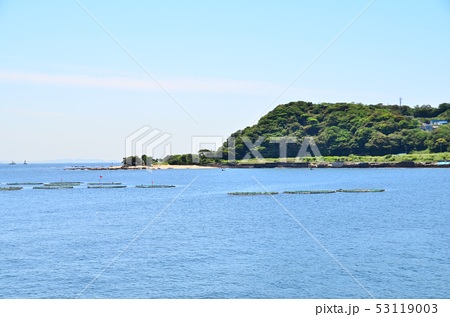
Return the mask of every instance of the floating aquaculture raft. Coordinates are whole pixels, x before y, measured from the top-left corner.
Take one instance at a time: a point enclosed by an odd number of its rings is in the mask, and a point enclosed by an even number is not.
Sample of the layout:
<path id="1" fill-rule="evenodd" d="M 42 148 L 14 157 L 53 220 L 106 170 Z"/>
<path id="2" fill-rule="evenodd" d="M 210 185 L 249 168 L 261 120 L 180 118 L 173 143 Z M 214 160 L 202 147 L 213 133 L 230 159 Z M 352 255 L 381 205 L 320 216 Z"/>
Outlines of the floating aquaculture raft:
<path id="1" fill-rule="evenodd" d="M 24 187 L 0 187 L 0 191 L 13 191 L 20 190 Z"/>
<path id="2" fill-rule="evenodd" d="M 106 185 L 90 185 L 86 187 L 89 188 L 95 189 L 102 188 L 125 188 L 128 186 L 124 185 L 108 185 L 110 186 Z"/>
<path id="3" fill-rule="evenodd" d="M 78 186 L 82 184 L 82 182 L 51 182 L 47 184 L 44 184 L 44 186 L 56 186 L 60 187 L 67 186 Z"/>
<path id="4" fill-rule="evenodd" d="M 117 185 L 122 185 L 122 183 L 120 182 L 96 182 L 94 183 L 88 183 L 88 185 L 101 186 L 108 186 L 112 185 L 110 186 Z"/>
<path id="5" fill-rule="evenodd" d="M 33 189 L 73 189 L 73 186 L 64 185 L 58 186 L 47 184 L 43 185 L 45 186 L 34 186 Z"/>
<path id="6" fill-rule="evenodd" d="M 274 195 L 279 193 L 277 192 L 230 192 L 229 195 L 246 196 L 263 195 Z"/>
<path id="7" fill-rule="evenodd" d="M 282 193 L 287 194 L 327 194 L 336 193 L 336 191 L 334 190 L 301 190 L 297 191 L 285 191 Z"/>
<path id="8" fill-rule="evenodd" d="M 174 185 L 145 185 L 141 184 L 143 185 L 137 185 L 134 187 L 139 188 L 172 188 L 176 186 Z"/>
<path id="9" fill-rule="evenodd" d="M 44 183 L 40 182 L 22 182 L 20 183 L 7 183 L 7 185 L 13 185 L 15 186 L 20 185 L 18 186 L 22 185 L 26 186 L 27 185 L 31 186 L 34 185 L 41 185 Z"/>
<path id="10" fill-rule="evenodd" d="M 338 192 L 347 193 L 360 193 L 377 192 L 383 192 L 386 190 L 382 189 L 340 189 L 336 191 Z"/>
<path id="11" fill-rule="evenodd" d="M 33 189 L 72 189 L 76 186 L 78 186 L 82 184 L 82 182 L 49 182 L 51 183 L 46 183 L 41 186 L 34 186 Z"/>

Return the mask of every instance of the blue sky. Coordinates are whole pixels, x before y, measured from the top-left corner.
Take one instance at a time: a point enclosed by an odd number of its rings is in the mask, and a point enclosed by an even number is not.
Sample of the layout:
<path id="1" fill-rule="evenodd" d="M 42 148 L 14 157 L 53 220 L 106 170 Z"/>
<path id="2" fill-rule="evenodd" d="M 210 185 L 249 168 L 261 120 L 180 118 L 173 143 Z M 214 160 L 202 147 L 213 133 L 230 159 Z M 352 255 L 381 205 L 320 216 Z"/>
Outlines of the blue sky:
<path id="1" fill-rule="evenodd" d="M 400 96 L 405 104 L 412 106 L 426 104 L 436 106 L 443 102 L 450 102 L 450 0 L 412 1 L 401 0 L 333 1 L 105 1 L 0 1 L 0 161 L 41 161 L 59 159 L 99 159 L 118 162 L 125 154 L 125 138 L 146 124 L 170 134 L 171 153 L 191 152 L 191 137 L 226 137 L 236 130 L 255 123 L 259 117 L 279 104 L 299 100 L 318 102 L 351 102 L 397 104 Z"/>

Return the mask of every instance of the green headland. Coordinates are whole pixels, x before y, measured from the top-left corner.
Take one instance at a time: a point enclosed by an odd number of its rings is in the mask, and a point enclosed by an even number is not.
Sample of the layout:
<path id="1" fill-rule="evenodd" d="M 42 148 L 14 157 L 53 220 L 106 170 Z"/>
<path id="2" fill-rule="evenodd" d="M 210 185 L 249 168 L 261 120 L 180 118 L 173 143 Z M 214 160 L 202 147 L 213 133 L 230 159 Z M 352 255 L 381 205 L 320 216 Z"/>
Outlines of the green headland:
<path id="1" fill-rule="evenodd" d="M 394 105 L 366 105 L 358 103 L 323 103 L 317 104 L 301 101 L 280 105 L 263 117 L 254 125 L 246 127 L 231 134 L 231 138 L 227 140 L 219 150 L 215 152 L 205 149 L 199 151 L 198 155 L 187 154 L 171 155 L 164 160 L 169 164 L 180 165 L 202 164 L 207 165 L 234 165 L 284 163 L 329 163 L 338 161 L 350 163 L 386 163 L 390 166 L 400 162 L 435 163 L 450 160 L 450 103 L 442 103 L 436 108 L 426 105 L 413 107 Z M 312 139 L 322 155 L 307 157 L 298 157 L 305 138 Z M 283 141 L 285 145 L 284 153 L 280 145 Z"/>

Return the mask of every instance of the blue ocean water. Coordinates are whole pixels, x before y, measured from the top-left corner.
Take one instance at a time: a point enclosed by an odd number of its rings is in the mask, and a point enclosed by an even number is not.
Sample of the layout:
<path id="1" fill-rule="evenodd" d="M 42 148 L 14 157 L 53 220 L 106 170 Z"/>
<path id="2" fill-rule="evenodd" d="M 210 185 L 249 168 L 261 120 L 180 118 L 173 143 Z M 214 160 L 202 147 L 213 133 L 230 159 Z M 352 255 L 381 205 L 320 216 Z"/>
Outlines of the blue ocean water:
<path id="1" fill-rule="evenodd" d="M 132 171 L 66 171 L 63 164 L 0 165 L 0 187 L 9 182 L 41 182 L 64 181 L 98 182 L 101 174 L 103 182 L 121 182 L 129 186 L 121 189 L 87 189 L 85 185 L 73 189 L 37 190 L 27 186 L 22 191 L 0 191 L 0 298 L 371 298 L 450 298 L 450 169 L 237 169 Z M 272 191 L 326 189 L 381 188 L 387 190 L 382 193 L 341 193 L 316 195 L 234 196 L 226 195 L 232 191 Z M 140 189 L 133 185 L 153 183 L 176 185 L 176 188 Z"/>

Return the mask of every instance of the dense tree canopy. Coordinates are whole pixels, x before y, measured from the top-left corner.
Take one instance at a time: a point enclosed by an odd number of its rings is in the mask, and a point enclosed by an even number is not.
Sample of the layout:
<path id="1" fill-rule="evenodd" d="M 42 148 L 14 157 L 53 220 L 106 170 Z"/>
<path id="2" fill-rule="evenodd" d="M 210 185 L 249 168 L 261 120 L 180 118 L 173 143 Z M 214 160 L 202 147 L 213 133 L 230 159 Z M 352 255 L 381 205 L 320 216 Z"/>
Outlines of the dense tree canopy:
<path id="1" fill-rule="evenodd" d="M 442 126 L 430 133 L 419 129 L 421 122 L 432 118 L 449 119 L 450 115 L 450 103 L 443 103 L 436 108 L 426 105 L 413 108 L 406 106 L 367 105 L 351 103 L 330 103 L 314 104 L 310 102 L 298 101 L 278 106 L 266 115 L 261 118 L 257 124 L 238 131 L 232 134 L 234 146 L 225 142 L 222 149 L 226 159 L 229 154 L 229 148 L 235 148 L 235 159 L 241 159 L 248 156 L 255 149 L 265 158 L 274 157 L 280 157 L 280 141 L 274 142 L 274 138 L 292 138 L 287 143 L 286 157 L 294 157 L 298 154 L 305 137 L 313 137 L 322 155 L 342 156 L 351 154 L 360 155 L 378 155 L 395 154 L 428 149 L 432 152 L 446 151 L 450 143 L 450 125 Z"/>

